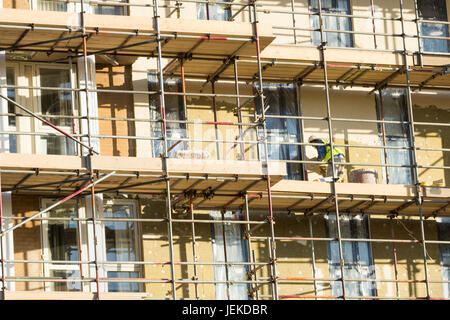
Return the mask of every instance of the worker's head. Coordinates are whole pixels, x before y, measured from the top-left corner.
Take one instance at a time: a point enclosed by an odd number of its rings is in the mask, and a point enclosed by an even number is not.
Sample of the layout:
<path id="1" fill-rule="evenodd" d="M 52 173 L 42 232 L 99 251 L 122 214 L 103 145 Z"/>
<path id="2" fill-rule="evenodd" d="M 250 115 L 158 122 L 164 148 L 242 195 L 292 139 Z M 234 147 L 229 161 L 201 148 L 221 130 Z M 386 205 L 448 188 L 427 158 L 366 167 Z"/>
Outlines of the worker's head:
<path id="1" fill-rule="evenodd" d="M 318 137 L 313 135 L 314 136 L 310 136 L 308 140 L 309 143 L 322 143 L 322 139 Z"/>

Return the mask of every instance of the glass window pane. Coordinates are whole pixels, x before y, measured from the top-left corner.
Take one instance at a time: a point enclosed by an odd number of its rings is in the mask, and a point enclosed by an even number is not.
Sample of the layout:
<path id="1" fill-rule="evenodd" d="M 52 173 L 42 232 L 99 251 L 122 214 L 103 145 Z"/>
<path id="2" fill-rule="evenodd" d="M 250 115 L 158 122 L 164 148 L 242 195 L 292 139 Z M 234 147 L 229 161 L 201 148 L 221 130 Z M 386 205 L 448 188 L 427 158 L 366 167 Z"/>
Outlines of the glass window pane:
<path id="1" fill-rule="evenodd" d="M 51 286 L 51 290 L 54 291 L 80 291 L 81 289 L 81 282 L 79 281 L 73 280 L 75 281 L 53 282 L 52 282 Z M 52 277 L 64 278 L 65 279 L 75 278 L 79 279 L 80 278 L 80 274 L 78 270 L 51 270 L 50 275 Z"/>
<path id="2" fill-rule="evenodd" d="M 17 136 L 15 135 L 10 134 L 9 137 L 9 152 L 12 153 L 16 153 L 17 151 Z M 15 79 L 15 72 L 14 68 L 7 68 L 7 85 L 14 85 L 16 84 Z M 15 101 L 16 97 L 16 92 L 15 88 L 8 88 L 7 91 L 7 95 L 11 100 Z M 8 123 L 10 127 L 15 127 L 16 125 L 16 117 L 14 116 L 8 116 Z M 8 113 L 15 113 L 15 107 L 12 103 L 8 102 Z"/>
<path id="3" fill-rule="evenodd" d="M 67 10 L 67 3 L 60 1 L 62 2 L 58 2 L 49 0 L 37 0 L 37 10 L 42 11 L 53 11 L 66 12 Z"/>
<path id="4" fill-rule="evenodd" d="M 350 0 L 322 0 L 321 3 L 322 13 L 333 13 L 351 15 Z M 341 47 L 353 47 L 353 38 L 352 34 L 348 33 L 328 32 L 324 32 L 324 36 L 328 46 Z M 324 28 L 328 30 L 335 30 L 352 31 L 352 23 L 351 18 L 347 17 L 327 16 L 323 16 Z M 311 38 L 313 45 L 320 45 L 321 40 L 320 31 L 311 31 Z M 318 15 L 310 15 L 310 22 L 311 28 L 318 29 L 320 28 Z M 319 0 L 309 0 L 310 11 L 313 13 L 319 12 Z"/>
<path id="5" fill-rule="evenodd" d="M 70 155 L 76 155 L 76 146 L 74 141 L 66 137 L 56 136 L 41 136 L 41 145 L 44 145 L 45 154 L 49 154 Z"/>
<path id="6" fill-rule="evenodd" d="M 440 244 L 439 246 L 442 274 L 442 281 L 450 281 L 450 245 L 446 244 Z M 437 224 L 438 228 L 438 235 L 440 241 L 450 241 L 450 218 L 440 218 Z M 444 297 L 446 298 L 450 298 L 450 283 L 444 283 L 443 285 Z"/>
<path id="7" fill-rule="evenodd" d="M 125 221 L 104 221 L 105 231 L 106 251 L 107 261 L 136 261 L 136 250 L 135 235 L 137 231 L 137 226 L 135 222 Z M 128 204 L 123 205 L 117 204 L 107 204 L 104 208 L 104 218 L 134 218 L 133 206 Z"/>
<path id="8" fill-rule="evenodd" d="M 120 281 L 122 282 L 108 282 L 108 292 L 139 292 L 139 283 L 135 282 L 124 282 Z M 136 278 L 140 277 L 138 272 L 123 272 L 109 271 L 111 272 L 107 272 L 108 279 L 109 278 L 114 278 L 125 279 Z"/>
<path id="9" fill-rule="evenodd" d="M 344 262 L 344 277 L 348 279 L 375 279 L 375 274 L 372 262 L 372 254 L 370 244 L 362 242 L 342 241 L 342 250 Z M 352 216 L 340 215 L 340 222 L 341 236 L 344 238 L 369 238 L 368 223 L 368 216 Z M 345 281 L 346 296 L 358 297 L 359 296 L 376 296 L 376 287 L 375 282 L 361 281 Z M 327 241 L 327 246 L 330 276 L 337 279 L 341 277 L 339 250 L 338 241 Z M 331 214 L 325 217 L 327 237 L 337 237 L 336 220 L 335 215 Z M 332 296 L 342 296 L 342 285 L 341 281 L 331 281 Z"/>
<path id="10" fill-rule="evenodd" d="M 425 20 L 440 21 L 447 22 L 447 9 L 445 0 L 418 0 L 418 9 L 420 17 Z M 449 37 L 449 28 L 447 24 L 430 23 L 424 22 L 420 24 L 420 32 L 422 36 L 443 37 Z M 445 39 L 421 39 L 422 50 L 426 52 L 450 52 L 450 41 Z"/>
<path id="11" fill-rule="evenodd" d="M 71 108 L 72 96 L 70 91 L 50 90 L 45 90 L 41 90 L 41 111 L 43 115 L 58 115 L 71 116 L 72 114 Z M 50 69 L 40 68 L 40 77 L 41 87 L 70 88 L 70 75 L 69 70 L 61 69 Z M 53 124 L 59 126 L 71 126 L 72 122 L 70 118 L 57 119 L 53 118 L 49 118 L 49 121 Z"/>
<path id="12" fill-rule="evenodd" d="M 13 68 L 7 68 L 7 85 L 15 85 L 15 73 Z M 16 90 L 13 88 L 8 88 L 7 91 L 7 95 L 11 100 L 15 101 L 16 97 Z M 10 126 L 16 126 L 16 117 L 14 116 L 10 116 L 9 115 L 8 120 Z M 8 113 L 15 113 L 15 107 L 13 103 L 8 102 Z"/>
<path id="13" fill-rule="evenodd" d="M 243 236 L 242 225 L 236 224 L 230 224 L 214 223 L 212 231 L 213 255 L 214 262 L 248 262 L 246 243 Z M 228 281 L 245 281 L 246 277 L 247 267 L 242 265 L 233 265 L 226 268 L 225 265 L 214 265 L 214 275 L 215 281 L 226 281 L 228 276 Z M 230 299 L 237 300 L 248 300 L 248 286 L 244 283 L 232 283 L 228 285 L 229 291 Z M 210 214 L 211 219 L 218 220 L 242 220 L 243 216 L 241 212 L 233 213 L 229 211 L 223 214 L 219 211 L 211 211 Z M 227 284 L 223 283 L 216 283 L 215 288 L 216 300 L 227 300 Z M 226 257 L 225 254 L 225 245 L 226 247 Z"/>
<path id="14" fill-rule="evenodd" d="M 268 158 L 271 160 L 301 160 L 301 150 L 299 145 L 289 145 L 283 143 L 291 143 L 295 144 L 300 142 L 300 128 L 298 119 L 272 118 L 266 118 L 266 123 L 268 146 Z M 265 115 L 298 116 L 297 90 L 296 85 L 288 84 L 264 84 L 263 89 L 265 98 L 264 103 L 267 110 Z M 295 180 L 299 180 L 303 179 L 303 172 L 301 164 L 295 163 L 287 163 L 287 179 Z M 256 108 L 261 112 L 261 103 L 260 99 L 255 99 Z M 260 143 L 260 151 L 263 152 L 264 148 Z"/>
<path id="15" fill-rule="evenodd" d="M 227 21 L 231 16 L 231 9 L 223 4 L 213 4 L 197 3 L 197 19 L 202 20 L 212 20 Z M 220 2 L 231 2 L 228 0 L 223 0 Z"/>
<path id="16" fill-rule="evenodd" d="M 383 89 L 381 98 L 377 96 L 377 106 L 378 118 L 388 121 L 400 121 L 404 123 L 395 124 L 385 123 L 385 134 L 386 146 L 410 148 L 410 130 L 408 122 L 408 115 L 405 97 L 405 92 L 401 90 Z M 387 167 L 383 172 L 384 183 L 386 183 L 386 169 L 389 176 L 389 184 L 411 184 L 413 178 L 412 173 L 412 169 L 407 167 Z M 385 149 L 386 158 L 387 164 L 400 165 L 412 165 L 412 155 L 410 150 L 406 149 Z M 378 126 L 381 144 L 383 144 L 382 129 L 381 123 Z M 381 151 L 381 156 L 383 163 L 385 162 L 384 155 Z M 383 114 L 380 113 L 382 109 Z"/>
<path id="17" fill-rule="evenodd" d="M 98 4 L 100 5 L 95 5 L 93 6 L 95 15 L 96 14 L 107 15 L 125 15 L 126 11 L 126 7 L 118 5 L 102 5 Z M 103 1 L 105 4 L 109 2 L 107 1 Z M 112 1 L 115 2 L 121 2 L 119 1 Z"/>
<path id="18" fill-rule="evenodd" d="M 177 144 L 177 138 L 187 138 L 188 134 L 185 124 L 170 122 L 166 126 L 166 136 L 172 140 L 167 140 L 168 148 L 174 146 L 169 152 L 168 157 L 176 157 L 178 152 L 179 151 L 188 149 L 188 142 L 184 141 Z M 186 117 L 184 108 L 183 97 L 175 95 L 169 95 L 165 97 L 166 119 L 169 120 L 186 120 Z M 164 90 L 168 92 L 181 92 L 181 79 L 165 79 Z M 149 99 L 152 112 L 155 119 L 161 119 L 160 110 L 160 99 L 155 95 L 151 95 Z M 159 91 L 159 79 L 156 72 L 148 72 L 148 85 L 149 91 Z M 162 142 L 159 140 L 153 140 L 153 157 L 159 157 L 162 151 Z M 160 123 L 152 123 L 152 131 L 153 137 L 158 138 L 162 136 Z"/>
<path id="19" fill-rule="evenodd" d="M 50 260 L 54 260 L 75 261 L 79 260 L 78 233 L 77 221 L 67 221 L 49 220 L 47 228 L 48 232 L 47 233 L 49 246 Z M 76 218 L 77 214 L 76 207 L 72 204 L 62 204 L 48 212 L 50 218 Z"/>

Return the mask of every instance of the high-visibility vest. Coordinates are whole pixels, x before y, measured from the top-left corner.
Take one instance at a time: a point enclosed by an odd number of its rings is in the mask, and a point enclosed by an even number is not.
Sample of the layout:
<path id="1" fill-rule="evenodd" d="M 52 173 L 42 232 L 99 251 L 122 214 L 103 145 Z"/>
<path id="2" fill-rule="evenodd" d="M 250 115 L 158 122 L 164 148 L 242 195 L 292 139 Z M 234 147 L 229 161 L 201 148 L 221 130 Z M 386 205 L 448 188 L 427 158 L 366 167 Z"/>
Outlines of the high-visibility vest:
<path id="1" fill-rule="evenodd" d="M 331 148 L 330 144 L 326 143 L 326 141 L 322 140 L 323 143 L 326 144 L 326 154 L 324 158 L 323 157 L 323 162 L 328 162 L 331 158 Z M 336 147 L 334 147 L 333 150 L 333 156 L 341 155 L 345 155 L 344 154 L 341 150 Z"/>

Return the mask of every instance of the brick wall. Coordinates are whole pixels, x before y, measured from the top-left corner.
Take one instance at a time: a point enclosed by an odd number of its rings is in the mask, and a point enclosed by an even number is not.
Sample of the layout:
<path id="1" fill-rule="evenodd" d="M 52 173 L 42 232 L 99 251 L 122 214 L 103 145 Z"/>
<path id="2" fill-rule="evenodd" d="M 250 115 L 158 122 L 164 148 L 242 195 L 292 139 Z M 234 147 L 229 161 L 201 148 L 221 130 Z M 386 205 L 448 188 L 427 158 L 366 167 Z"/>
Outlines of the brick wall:
<path id="1" fill-rule="evenodd" d="M 14 230 L 14 260 L 41 260 L 40 221 L 31 221 Z M 12 195 L 12 212 L 14 217 L 28 217 L 38 212 L 39 212 L 39 196 L 23 195 Z M 21 277 L 25 276 L 30 277 L 37 277 L 43 275 L 42 268 L 42 264 L 38 263 L 15 263 L 15 277 Z M 16 282 L 16 290 L 43 290 L 43 283 L 39 282 Z"/>

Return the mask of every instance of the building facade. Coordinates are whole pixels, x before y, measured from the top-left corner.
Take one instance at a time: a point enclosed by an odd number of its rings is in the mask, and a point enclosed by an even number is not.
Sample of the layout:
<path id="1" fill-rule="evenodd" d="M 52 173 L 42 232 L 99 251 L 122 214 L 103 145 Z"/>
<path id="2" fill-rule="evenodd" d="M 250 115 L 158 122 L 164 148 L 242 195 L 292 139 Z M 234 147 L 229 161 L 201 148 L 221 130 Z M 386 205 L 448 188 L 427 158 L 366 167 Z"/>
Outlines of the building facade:
<path id="1" fill-rule="evenodd" d="M 139 0 L 121 1 L 3 1 L 0 11 L 0 73 L 1 285 L 3 299 L 254 299 L 449 299 L 450 251 L 450 92 L 449 0 L 380 0 L 186 1 Z M 342 160 L 332 156 L 329 164 L 317 158 L 318 139 L 344 155 Z M 335 176 L 342 169 L 342 180 Z"/>

